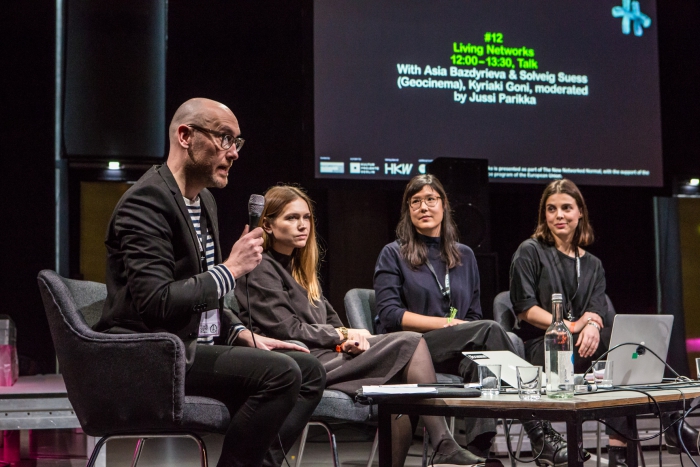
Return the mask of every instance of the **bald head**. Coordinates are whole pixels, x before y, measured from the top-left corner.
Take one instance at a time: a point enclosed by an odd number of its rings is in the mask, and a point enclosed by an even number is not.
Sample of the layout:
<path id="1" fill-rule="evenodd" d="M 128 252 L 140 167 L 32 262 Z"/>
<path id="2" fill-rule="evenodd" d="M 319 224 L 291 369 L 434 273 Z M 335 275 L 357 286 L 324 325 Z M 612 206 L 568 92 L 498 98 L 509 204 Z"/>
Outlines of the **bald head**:
<path id="1" fill-rule="evenodd" d="M 235 117 L 228 107 L 216 101 L 204 98 L 194 98 L 187 101 L 180 106 L 175 113 L 169 127 L 169 136 L 171 147 L 177 145 L 178 139 L 177 130 L 180 125 L 195 124 L 207 128 L 211 128 L 222 117 L 226 117 L 235 119 Z"/>
<path id="2" fill-rule="evenodd" d="M 235 144 L 226 148 L 222 146 L 224 136 L 228 136 L 227 142 L 240 135 L 240 129 L 236 118 L 229 108 L 218 102 L 203 98 L 195 98 L 187 101 L 178 108 L 173 117 L 169 129 L 170 148 L 166 164 L 173 174 L 183 194 L 190 199 L 194 199 L 201 189 L 211 187 L 224 188 L 228 182 L 228 173 L 232 163 L 239 157 Z"/>

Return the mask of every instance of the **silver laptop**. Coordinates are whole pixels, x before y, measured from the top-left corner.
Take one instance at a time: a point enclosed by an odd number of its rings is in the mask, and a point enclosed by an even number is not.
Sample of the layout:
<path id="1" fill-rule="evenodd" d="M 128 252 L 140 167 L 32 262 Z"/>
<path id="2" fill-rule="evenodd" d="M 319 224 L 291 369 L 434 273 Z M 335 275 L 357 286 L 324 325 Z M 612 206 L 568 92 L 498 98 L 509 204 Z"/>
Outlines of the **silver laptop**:
<path id="1" fill-rule="evenodd" d="M 497 364 L 501 364 L 501 380 L 514 388 L 518 388 L 516 369 L 517 366 L 531 366 L 531 364 L 521 358 L 517 355 L 509 351 L 484 351 L 480 352 L 463 352 L 463 355 L 471 359 L 476 363 L 480 365 Z"/>
<path id="2" fill-rule="evenodd" d="M 608 354 L 607 361 L 614 361 L 613 374 L 613 385 L 656 384 L 662 382 L 674 318 L 672 315 L 640 315 L 618 314 L 614 319 L 612 334 L 609 348 L 622 343 L 632 343 L 638 345 L 626 345 L 614 350 Z M 662 360 L 657 359 L 652 353 L 641 348 L 638 344 L 642 344 L 655 352 Z"/>

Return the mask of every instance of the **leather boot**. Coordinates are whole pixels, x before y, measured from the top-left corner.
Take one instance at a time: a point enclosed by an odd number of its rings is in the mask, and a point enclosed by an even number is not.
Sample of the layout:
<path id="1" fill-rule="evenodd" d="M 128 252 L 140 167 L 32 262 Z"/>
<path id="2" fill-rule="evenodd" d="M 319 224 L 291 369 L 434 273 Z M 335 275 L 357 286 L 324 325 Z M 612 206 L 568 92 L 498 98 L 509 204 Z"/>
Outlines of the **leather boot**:
<path id="1" fill-rule="evenodd" d="M 627 446 L 608 446 L 608 467 L 627 467 L 626 460 Z"/>
<path id="2" fill-rule="evenodd" d="M 669 427 L 664 434 L 668 452 L 672 454 L 680 454 L 684 452 L 683 448 L 679 442 L 677 432 L 681 417 L 680 412 L 671 412 L 662 415 L 664 427 Z M 681 425 L 681 434 L 683 443 L 688 451 L 691 455 L 699 455 L 699 451 L 698 447 L 699 441 L 699 432 L 686 422 Z"/>
<path id="3" fill-rule="evenodd" d="M 530 440 L 533 457 L 538 457 L 535 461 L 538 466 L 546 465 L 544 466 L 565 467 L 568 463 L 568 455 L 567 444 L 562 435 L 552 428 L 550 421 L 526 421 L 522 422 L 525 429 Z M 591 454 L 583 449 L 582 455 L 584 461 L 589 459 Z"/>

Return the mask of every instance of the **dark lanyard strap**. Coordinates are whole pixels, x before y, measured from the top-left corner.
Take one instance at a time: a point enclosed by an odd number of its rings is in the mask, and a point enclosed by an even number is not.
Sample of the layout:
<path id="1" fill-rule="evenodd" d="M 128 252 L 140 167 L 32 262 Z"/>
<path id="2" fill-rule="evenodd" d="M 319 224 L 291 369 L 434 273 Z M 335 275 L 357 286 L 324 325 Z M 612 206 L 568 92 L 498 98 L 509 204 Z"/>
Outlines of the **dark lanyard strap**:
<path id="1" fill-rule="evenodd" d="M 201 235 L 200 242 L 202 271 L 208 271 L 208 266 L 206 257 L 207 239 L 208 232 L 207 227 L 207 219 L 203 205 L 200 201 L 200 227 Z"/>
<path id="2" fill-rule="evenodd" d="M 567 296 L 566 311 L 567 309 L 567 319 L 571 322 L 573 319 L 573 315 L 572 310 L 573 302 L 576 297 L 579 290 L 580 282 L 581 269 L 580 264 L 580 258 L 578 248 L 577 246 L 575 249 L 575 265 L 576 287 L 575 293 L 573 295 L 569 300 Z M 558 255 L 556 247 L 552 247 L 552 252 L 556 266 L 557 264 L 563 272 L 563 266 L 560 261 Z M 560 284 L 562 292 L 566 295 L 566 292 L 563 281 L 563 277 L 558 277 Z M 557 272 L 557 276 L 559 276 L 558 271 Z"/>
<path id="3" fill-rule="evenodd" d="M 449 300 L 451 306 L 451 295 L 449 274 L 449 270 L 446 266 L 445 282 L 445 286 L 443 287 L 439 280 L 435 270 L 431 263 L 429 259 L 426 262 L 429 269 L 433 275 L 443 296 Z"/>

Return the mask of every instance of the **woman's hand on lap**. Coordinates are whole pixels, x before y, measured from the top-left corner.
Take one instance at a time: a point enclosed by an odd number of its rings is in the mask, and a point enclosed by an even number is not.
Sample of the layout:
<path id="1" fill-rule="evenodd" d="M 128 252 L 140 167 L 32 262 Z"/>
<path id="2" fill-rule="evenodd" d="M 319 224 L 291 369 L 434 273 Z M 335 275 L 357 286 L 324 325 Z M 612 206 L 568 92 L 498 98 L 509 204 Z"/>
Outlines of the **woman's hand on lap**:
<path id="1" fill-rule="evenodd" d="M 365 336 L 360 336 L 356 339 L 349 339 L 342 344 L 341 348 L 343 352 L 353 355 L 358 355 L 370 348 L 370 344 Z"/>
<path id="2" fill-rule="evenodd" d="M 578 340 L 575 345 L 579 348 L 579 355 L 584 358 L 592 356 L 597 349 L 600 341 L 600 335 L 598 329 L 594 326 L 586 324 L 579 334 Z"/>
<path id="3" fill-rule="evenodd" d="M 453 318 L 453 319 L 447 322 L 443 327 L 445 328 L 458 325 L 463 323 L 467 321 L 465 321 L 460 319 Z"/>

